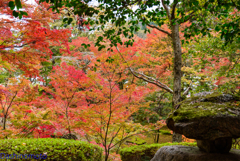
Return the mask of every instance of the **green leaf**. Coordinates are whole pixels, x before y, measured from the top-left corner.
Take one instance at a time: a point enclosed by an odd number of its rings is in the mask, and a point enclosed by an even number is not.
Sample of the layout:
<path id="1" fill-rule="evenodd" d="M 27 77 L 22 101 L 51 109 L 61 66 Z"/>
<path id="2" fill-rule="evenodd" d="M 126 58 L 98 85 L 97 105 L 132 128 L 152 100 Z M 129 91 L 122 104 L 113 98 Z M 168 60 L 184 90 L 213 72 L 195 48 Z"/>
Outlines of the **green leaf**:
<path id="1" fill-rule="evenodd" d="M 215 29 L 217 32 L 220 31 L 220 27 L 218 26 L 216 26 Z"/>
<path id="2" fill-rule="evenodd" d="M 64 22 L 68 21 L 68 18 L 64 18 L 63 21 Z"/>
<path id="3" fill-rule="evenodd" d="M 108 57 L 106 61 L 106 62 L 111 63 L 115 60 L 114 59 L 110 57 Z"/>
<path id="4" fill-rule="evenodd" d="M 20 12 L 21 14 L 27 16 L 28 16 L 27 12 L 21 11 Z"/>
<path id="5" fill-rule="evenodd" d="M 90 44 L 86 44 L 84 43 L 80 45 L 83 46 L 85 48 L 91 47 L 90 46 Z"/>
<path id="6" fill-rule="evenodd" d="M 10 1 L 8 5 L 12 11 L 15 7 L 15 5 L 13 1 Z"/>
<path id="7" fill-rule="evenodd" d="M 19 13 L 15 11 L 13 11 L 13 15 L 14 17 L 18 17 Z"/>
<path id="8" fill-rule="evenodd" d="M 74 20 L 71 18 L 68 19 L 68 24 L 72 24 L 70 23 Z"/>
<path id="9" fill-rule="evenodd" d="M 184 43 L 184 40 L 181 40 L 183 46 Z"/>
<path id="10" fill-rule="evenodd" d="M 22 19 L 22 14 L 20 13 L 19 15 L 19 19 Z"/>
<path id="11" fill-rule="evenodd" d="M 15 3 L 18 10 L 21 8 L 22 8 L 21 1 L 19 0 L 15 0 Z"/>

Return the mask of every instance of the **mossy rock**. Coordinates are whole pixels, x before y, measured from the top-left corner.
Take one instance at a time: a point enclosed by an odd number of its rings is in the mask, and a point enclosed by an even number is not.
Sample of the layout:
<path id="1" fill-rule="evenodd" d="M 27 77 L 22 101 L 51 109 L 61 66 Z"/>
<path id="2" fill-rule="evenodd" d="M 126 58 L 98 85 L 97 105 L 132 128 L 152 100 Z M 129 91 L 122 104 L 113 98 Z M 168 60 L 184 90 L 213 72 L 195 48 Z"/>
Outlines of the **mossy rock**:
<path id="1" fill-rule="evenodd" d="M 176 132 L 177 133 L 182 134 L 189 138 L 201 140 L 214 140 L 223 137 L 237 138 L 240 137 L 240 98 L 229 94 L 215 93 L 203 93 L 205 94 L 200 93 L 193 97 L 187 99 L 179 104 L 181 106 L 176 110 L 170 114 L 167 120 L 167 124 L 168 128 Z"/>
<path id="2" fill-rule="evenodd" d="M 8 155 L 8 158 L 14 161 L 15 160 L 34 160 L 39 159 L 43 160 L 66 161 L 101 161 L 102 157 L 103 149 L 98 146 L 81 141 L 70 140 L 64 139 L 42 138 L 40 139 L 8 139 L 0 140 L 0 151 L 2 159 L 8 159 L 6 158 Z"/>
<path id="3" fill-rule="evenodd" d="M 239 116 L 240 112 L 240 98 L 236 96 L 228 94 L 216 93 L 209 93 L 203 92 L 203 94 L 201 93 L 197 94 L 193 97 L 187 99 L 179 103 L 180 107 L 168 116 L 168 120 L 170 118 L 174 120 L 174 122 L 184 122 L 187 120 L 189 120 L 204 117 L 220 115 L 224 115 Z"/>
<path id="4" fill-rule="evenodd" d="M 180 143 L 173 143 L 155 144 L 137 145 L 126 148 L 124 148 L 120 151 L 121 159 L 123 161 L 150 161 L 154 156 L 158 149 L 164 146 L 178 145 L 191 146 L 196 146 L 196 143 L 187 143 L 184 142 Z"/>
<path id="5" fill-rule="evenodd" d="M 231 150 L 230 153 L 226 154 L 222 153 L 206 153 L 202 151 L 200 151 L 198 147 L 184 146 L 179 145 L 175 146 L 165 146 L 159 149 L 155 155 L 154 158 L 151 159 L 151 161 L 240 161 L 240 150 Z"/>

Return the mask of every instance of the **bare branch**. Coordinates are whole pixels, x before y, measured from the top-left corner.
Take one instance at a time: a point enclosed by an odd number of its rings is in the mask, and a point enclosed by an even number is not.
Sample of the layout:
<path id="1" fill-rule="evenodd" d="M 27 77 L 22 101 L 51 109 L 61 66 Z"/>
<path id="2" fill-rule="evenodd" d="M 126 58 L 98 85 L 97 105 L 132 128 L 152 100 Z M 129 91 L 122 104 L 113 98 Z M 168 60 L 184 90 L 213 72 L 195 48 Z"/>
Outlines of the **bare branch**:
<path id="1" fill-rule="evenodd" d="M 146 25 L 152 28 L 154 28 L 166 34 L 171 37 L 172 37 L 172 34 L 158 27 L 153 25 L 148 24 Z"/>
<path id="2" fill-rule="evenodd" d="M 192 81 L 189 85 L 189 86 L 183 93 L 183 95 L 187 95 L 191 87 L 192 83 Z"/>
<path id="3" fill-rule="evenodd" d="M 60 58 L 67 59 L 77 59 L 75 57 L 69 56 L 52 56 L 52 60 Z M 82 56 L 91 55 L 93 57 L 95 57 L 93 52 L 80 52 L 84 55 Z"/>
<path id="4" fill-rule="evenodd" d="M 134 71 L 129 67 L 129 69 L 134 76 L 147 82 L 155 85 L 169 92 L 169 93 L 173 93 L 173 90 L 166 85 L 157 80 L 142 73 L 141 73 Z"/>
<path id="5" fill-rule="evenodd" d="M 116 133 L 112 138 L 108 146 L 109 151 L 111 149 L 111 145 L 113 141 L 116 137 L 120 131 L 122 127 L 121 125 L 120 127 Z"/>
<path id="6" fill-rule="evenodd" d="M 141 79 L 147 82 L 155 85 L 167 91 L 168 92 L 173 93 L 173 90 L 166 85 L 157 80 L 142 73 L 137 72 L 131 69 L 131 68 L 128 64 L 127 62 L 122 55 L 117 46 L 116 48 L 122 58 L 126 63 L 128 67 L 128 68 L 133 75 L 137 78 Z"/>
<path id="7" fill-rule="evenodd" d="M 123 142 L 129 138 L 133 136 L 145 133 L 148 133 L 155 130 L 149 130 L 151 131 L 142 132 L 134 134 L 129 135 L 124 137 L 124 138 L 120 140 L 116 143 L 109 148 L 113 148 L 120 143 Z"/>
<path id="8" fill-rule="evenodd" d="M 29 43 L 28 43 L 18 46 L 10 46 L 4 47 L 6 46 L 1 47 L 0 49 L 4 49 L 15 48 L 21 48 L 32 43 L 33 45 L 35 42 L 36 41 Z"/>

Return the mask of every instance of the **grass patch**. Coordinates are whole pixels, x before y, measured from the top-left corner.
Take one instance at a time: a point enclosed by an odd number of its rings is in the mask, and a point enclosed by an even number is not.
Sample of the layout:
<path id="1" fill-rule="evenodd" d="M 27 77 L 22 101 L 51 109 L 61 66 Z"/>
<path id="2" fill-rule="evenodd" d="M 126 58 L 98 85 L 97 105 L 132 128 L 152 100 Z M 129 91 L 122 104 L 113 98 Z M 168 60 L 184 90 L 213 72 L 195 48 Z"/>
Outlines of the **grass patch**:
<path id="1" fill-rule="evenodd" d="M 159 132 L 163 135 L 172 135 L 170 131 L 166 130 L 160 130 Z"/>

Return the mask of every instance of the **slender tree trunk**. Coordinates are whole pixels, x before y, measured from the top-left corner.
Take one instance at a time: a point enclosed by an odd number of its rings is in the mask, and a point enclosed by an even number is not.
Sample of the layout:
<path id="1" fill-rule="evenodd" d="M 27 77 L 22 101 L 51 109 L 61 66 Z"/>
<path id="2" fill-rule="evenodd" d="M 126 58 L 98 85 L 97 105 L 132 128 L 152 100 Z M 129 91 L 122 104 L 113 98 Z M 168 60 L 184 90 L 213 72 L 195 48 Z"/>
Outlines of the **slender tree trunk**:
<path id="1" fill-rule="evenodd" d="M 173 71 L 174 75 L 173 94 L 173 99 L 172 103 L 174 109 L 178 102 L 180 102 L 181 96 L 181 79 L 182 73 L 181 75 L 182 59 L 182 55 L 181 44 L 179 34 L 179 25 L 176 21 L 175 24 L 172 25 L 172 39 L 174 54 L 174 67 Z M 173 133 L 172 143 L 173 142 L 181 142 L 182 140 L 182 136 L 179 134 Z"/>
<path id="2" fill-rule="evenodd" d="M 160 130 L 158 130 L 157 138 L 156 143 L 160 142 L 159 141 L 160 133 L 159 135 Z"/>
<path id="3" fill-rule="evenodd" d="M 67 121 L 68 125 L 68 131 L 71 136 L 71 128 L 69 119 L 68 114 L 68 106 L 66 109 L 65 115 L 66 114 Z"/>
<path id="4" fill-rule="evenodd" d="M 7 130 L 6 129 L 7 116 L 5 116 L 4 114 L 3 121 L 3 130 Z"/>

